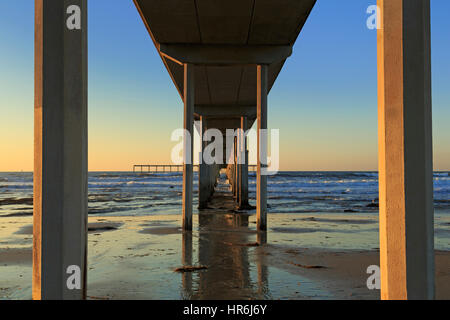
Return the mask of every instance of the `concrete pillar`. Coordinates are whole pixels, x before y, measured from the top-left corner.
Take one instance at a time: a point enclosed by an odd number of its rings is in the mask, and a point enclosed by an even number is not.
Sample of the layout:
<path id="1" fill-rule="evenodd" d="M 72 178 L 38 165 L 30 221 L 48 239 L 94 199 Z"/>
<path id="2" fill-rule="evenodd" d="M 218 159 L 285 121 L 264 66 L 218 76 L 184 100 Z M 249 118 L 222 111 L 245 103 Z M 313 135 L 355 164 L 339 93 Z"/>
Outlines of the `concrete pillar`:
<path id="1" fill-rule="evenodd" d="M 229 183 L 231 187 L 231 192 L 232 190 L 233 197 L 235 197 L 235 183 L 234 185 L 235 177 L 235 168 L 234 164 L 231 163 L 227 165 L 226 172 Z"/>
<path id="2" fill-rule="evenodd" d="M 267 129 L 267 106 L 268 84 L 268 65 L 257 65 L 257 127 L 258 131 L 257 136 L 257 183 L 256 201 L 257 213 L 257 226 L 259 230 L 267 230 L 267 176 L 262 174 L 262 169 L 267 166 L 267 139 L 263 138 L 261 130 Z"/>
<path id="3" fill-rule="evenodd" d="M 33 258 L 32 289 L 33 299 L 54 300 L 66 299 L 71 300 L 85 299 L 86 295 L 87 219 L 88 210 L 87 201 L 87 0 L 58 1 L 35 0 L 35 97 L 34 120 L 34 188 L 33 237 Z M 66 20 L 74 16 L 80 23 L 76 29 L 69 29 Z"/>
<path id="4" fill-rule="evenodd" d="M 186 134 L 184 141 L 184 153 L 183 176 L 183 199 L 182 203 L 183 209 L 183 230 L 192 230 L 192 217 L 193 177 L 193 130 L 194 120 L 193 116 L 195 99 L 194 98 L 195 89 L 194 84 L 194 65 L 188 64 L 184 64 L 184 127 Z"/>
<path id="5" fill-rule="evenodd" d="M 207 204 L 209 196 L 209 170 L 208 165 L 204 163 L 200 163 L 199 165 L 198 176 L 198 208 L 201 209 L 205 209 L 207 206 Z M 200 152 L 199 155 L 202 156 L 202 152 Z"/>
<path id="6" fill-rule="evenodd" d="M 198 204 L 199 209 L 203 209 L 207 207 L 207 203 L 210 195 L 210 182 L 209 184 L 210 176 L 210 170 L 208 164 L 204 163 L 203 158 L 203 152 L 207 145 L 205 141 L 203 141 L 203 136 L 206 131 L 206 120 L 202 115 L 200 122 L 200 126 L 199 130 L 200 136 L 201 142 L 200 140 L 201 150 L 199 159 L 201 159 L 199 165 L 198 180 L 199 178 L 198 185 L 198 196 L 199 206 Z"/>
<path id="7" fill-rule="evenodd" d="M 379 0 L 382 16 L 382 27 L 378 32 L 379 138 L 380 248 L 381 280 L 381 299 L 434 299 L 434 249 L 432 131 L 430 47 L 430 0 Z"/>
<path id="8" fill-rule="evenodd" d="M 239 164 L 240 169 L 239 186 L 239 208 L 242 209 L 249 207 L 248 198 L 248 154 L 247 149 L 245 132 L 247 128 L 247 117 L 241 117 L 241 134 L 239 146 L 240 153 L 240 157 L 243 157 L 243 164 Z"/>
<path id="9" fill-rule="evenodd" d="M 239 134 L 236 138 L 235 136 L 234 145 L 234 152 L 235 156 L 234 158 L 235 162 L 234 169 L 235 174 L 234 175 L 234 191 L 236 203 L 239 204 L 239 200 L 240 174 L 240 168 L 238 164 L 239 158 Z"/>

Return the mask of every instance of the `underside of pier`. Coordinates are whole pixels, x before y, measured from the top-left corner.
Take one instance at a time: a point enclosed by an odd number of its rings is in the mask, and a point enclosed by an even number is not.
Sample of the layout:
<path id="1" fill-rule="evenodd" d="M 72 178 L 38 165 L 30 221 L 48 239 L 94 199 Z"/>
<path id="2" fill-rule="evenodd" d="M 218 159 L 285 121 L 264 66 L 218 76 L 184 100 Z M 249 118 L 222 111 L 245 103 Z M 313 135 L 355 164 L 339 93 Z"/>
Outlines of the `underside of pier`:
<path id="1" fill-rule="evenodd" d="M 233 134 L 234 147 L 224 151 L 224 161 L 235 201 L 239 208 L 248 208 L 248 156 L 246 131 L 251 128 L 256 120 L 258 132 L 262 129 L 267 129 L 267 96 L 286 60 L 292 53 L 292 48 L 317 0 L 285 0 L 281 2 L 269 0 L 238 0 L 222 1 L 200 0 L 193 1 L 165 0 L 156 1 L 134 0 L 136 6 L 161 58 L 177 89 L 184 104 L 184 129 L 191 133 L 192 138 L 194 120 L 201 121 L 201 137 L 209 129 L 221 130 L 223 142 Z M 258 229 L 265 230 L 267 226 L 267 182 L 263 170 L 267 164 L 266 141 L 258 135 L 257 203 Z M 214 189 L 211 180 L 217 179 L 218 165 L 200 164 L 199 177 L 199 208 L 205 207 Z M 192 166 L 187 164 L 184 171 L 183 206 L 183 225 L 188 230 L 192 228 Z M 202 142 L 202 155 L 208 144 Z M 186 160 L 192 164 L 192 151 Z"/>

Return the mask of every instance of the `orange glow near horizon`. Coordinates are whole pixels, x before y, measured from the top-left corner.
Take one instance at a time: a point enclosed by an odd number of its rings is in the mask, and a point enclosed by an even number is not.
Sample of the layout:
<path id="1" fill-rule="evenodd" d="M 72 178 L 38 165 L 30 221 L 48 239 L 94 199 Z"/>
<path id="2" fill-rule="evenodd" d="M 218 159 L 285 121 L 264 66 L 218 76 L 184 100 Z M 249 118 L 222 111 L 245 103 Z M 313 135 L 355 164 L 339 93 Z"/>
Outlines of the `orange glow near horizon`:
<path id="1" fill-rule="evenodd" d="M 131 171 L 134 164 L 171 164 L 171 149 L 178 143 L 170 141 L 170 130 L 158 133 L 149 130 L 147 134 L 137 134 L 122 132 L 127 130 L 102 129 L 96 130 L 91 129 L 89 141 L 89 171 Z M 376 143 L 366 143 L 362 141 L 356 141 L 351 145 L 344 142 L 339 143 L 333 139 L 325 140 L 304 140 L 283 136 L 281 129 L 280 154 L 280 171 L 377 171 L 377 148 Z M 33 170 L 33 133 L 29 126 L 8 126 L 2 125 L 0 129 L 0 136 L 12 138 L 2 139 L 0 147 L 0 172 L 17 172 L 24 171 L 28 172 Z M 449 156 L 449 152 L 435 150 L 435 171 L 446 171 L 450 169 L 446 160 Z"/>

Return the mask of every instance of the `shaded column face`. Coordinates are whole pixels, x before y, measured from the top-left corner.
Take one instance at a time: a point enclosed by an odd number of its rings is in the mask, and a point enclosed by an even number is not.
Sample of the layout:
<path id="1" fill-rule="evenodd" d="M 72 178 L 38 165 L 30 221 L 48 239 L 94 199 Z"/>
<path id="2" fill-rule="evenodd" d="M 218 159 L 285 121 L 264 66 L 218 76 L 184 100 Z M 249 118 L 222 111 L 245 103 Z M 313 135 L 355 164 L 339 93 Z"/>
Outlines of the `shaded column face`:
<path id="1" fill-rule="evenodd" d="M 267 139 L 263 139 L 261 135 L 261 130 L 267 129 L 267 105 L 268 83 L 268 65 L 257 65 L 257 126 L 258 130 L 257 135 L 258 144 L 257 149 L 257 195 L 256 193 L 257 201 L 256 205 L 257 209 L 257 225 L 259 230 L 266 230 L 267 226 L 267 176 L 263 175 L 262 172 L 263 167 L 267 164 L 267 146 L 262 144 L 267 143 Z"/>
<path id="2" fill-rule="evenodd" d="M 205 139 L 205 134 L 208 128 L 207 127 L 207 119 L 205 116 L 201 116 L 201 139 L 202 153 L 208 144 L 207 140 L 206 142 Z"/>
<path id="3" fill-rule="evenodd" d="M 381 11 L 381 28 L 378 32 L 379 135 L 380 248 L 381 286 L 381 295 L 383 299 L 430 299 L 434 297 L 434 246 L 433 223 L 433 180 L 431 106 L 430 19 L 430 0 L 411 1 L 407 0 L 378 0 Z"/>
<path id="4" fill-rule="evenodd" d="M 183 228 L 186 230 L 192 230 L 192 208 L 193 186 L 193 130 L 194 120 L 193 116 L 195 99 L 194 95 L 195 91 L 194 80 L 194 66 L 190 64 L 185 64 L 184 67 L 184 130 L 190 134 L 185 135 L 183 152 L 184 156 L 183 175 L 183 199 L 182 203 L 183 217 Z"/>
<path id="5" fill-rule="evenodd" d="M 206 119 L 203 115 L 200 118 L 200 142 L 201 148 L 199 164 L 198 179 L 198 202 L 199 200 L 198 208 L 203 209 L 207 207 L 208 199 L 211 193 L 210 176 L 210 169 L 203 159 L 204 151 L 208 143 L 204 140 L 204 136 L 206 131 Z"/>
<path id="6" fill-rule="evenodd" d="M 240 173 L 241 171 L 239 182 L 239 206 L 242 210 L 249 207 L 248 198 L 248 156 L 246 142 L 246 138 L 245 133 L 247 129 L 247 117 L 241 117 L 241 131 L 240 142 L 239 146 L 241 162 L 240 167 Z"/>
<path id="7" fill-rule="evenodd" d="M 240 137 L 235 137 L 234 140 L 234 179 L 233 183 L 234 189 L 234 193 L 236 202 L 239 202 L 239 174 L 238 155 L 238 151 L 239 153 L 238 146 L 238 138 Z"/>
<path id="8" fill-rule="evenodd" d="M 87 209 L 87 0 L 59 1 L 35 0 L 35 76 L 34 187 L 33 240 L 33 299 L 82 299 L 86 297 Z"/>

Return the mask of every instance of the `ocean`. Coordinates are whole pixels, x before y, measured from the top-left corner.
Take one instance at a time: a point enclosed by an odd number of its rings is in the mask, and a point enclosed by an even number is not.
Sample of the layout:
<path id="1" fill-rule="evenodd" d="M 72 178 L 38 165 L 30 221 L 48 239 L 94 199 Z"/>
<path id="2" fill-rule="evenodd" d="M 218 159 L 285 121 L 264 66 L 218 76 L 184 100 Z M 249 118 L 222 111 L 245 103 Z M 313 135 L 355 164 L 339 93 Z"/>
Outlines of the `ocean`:
<path id="1" fill-rule="evenodd" d="M 273 214 L 282 213 L 305 213 L 318 214 L 323 213 L 378 214 L 378 174 L 374 172 L 281 172 L 277 175 L 268 177 L 268 211 Z M 89 214 L 115 216 L 177 214 L 181 214 L 182 173 L 166 173 L 140 174 L 129 172 L 89 172 Z M 32 173 L 0 173 L 0 217 L 23 216 L 32 215 L 33 194 Z M 450 214 L 450 172 L 435 172 L 434 177 L 434 202 L 436 214 Z M 255 173 L 249 173 L 249 194 L 251 205 L 255 202 L 256 181 Z M 194 173 L 194 191 L 197 187 L 197 173 Z M 194 208 L 197 207 L 196 191 L 194 193 Z"/>

